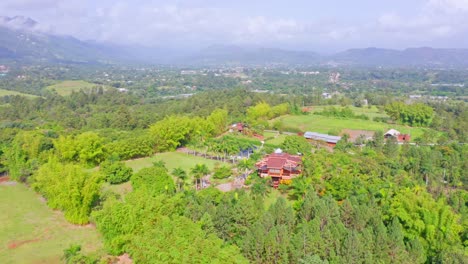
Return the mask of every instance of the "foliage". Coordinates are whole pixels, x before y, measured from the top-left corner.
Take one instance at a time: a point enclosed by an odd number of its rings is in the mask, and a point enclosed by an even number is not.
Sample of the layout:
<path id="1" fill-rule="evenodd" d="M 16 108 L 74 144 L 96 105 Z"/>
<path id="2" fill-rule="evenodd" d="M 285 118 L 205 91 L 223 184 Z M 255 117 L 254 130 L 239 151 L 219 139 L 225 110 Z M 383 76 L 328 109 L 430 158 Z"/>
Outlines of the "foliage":
<path id="1" fill-rule="evenodd" d="M 74 161 L 79 162 L 86 165 L 96 165 L 105 159 L 106 155 L 106 151 L 104 145 L 104 140 L 97 133 L 91 132 L 85 132 L 75 137 L 73 136 L 61 136 L 53 143 L 58 153 L 58 156 L 64 161 L 72 162 Z"/>
<path id="2" fill-rule="evenodd" d="M 84 264 L 93 264 L 98 263 L 98 260 L 93 258 L 89 256 L 86 256 L 81 253 L 81 246 L 79 245 L 71 245 L 70 247 L 64 250 L 64 254 L 62 258 L 67 264 L 77 264 L 75 263 Z"/>
<path id="3" fill-rule="evenodd" d="M 152 166 L 154 167 L 146 168 L 142 169 L 133 175 L 132 174 L 131 179 L 132 187 L 137 190 L 144 190 L 154 195 L 165 193 L 174 193 L 176 188 L 175 189 L 175 184 L 171 176 L 167 173 L 167 169 L 163 167 L 159 166 Z"/>
<path id="4" fill-rule="evenodd" d="M 77 224 L 85 224 L 89 222 L 89 217 L 91 210 L 99 196 L 101 177 L 98 173 L 86 173 L 83 168 L 77 165 L 60 163 L 54 158 L 50 158 L 48 162 L 41 166 L 33 176 L 33 181 L 32 186 L 47 199 L 47 203 L 51 208 L 63 210 L 66 219 L 72 223 Z"/>
<path id="5" fill-rule="evenodd" d="M 385 106 L 385 110 L 388 115 L 394 120 L 399 122 L 403 124 L 407 124 L 411 126 L 429 126 L 432 120 L 433 116 L 433 109 L 429 106 L 425 104 L 421 103 L 409 104 L 410 105 L 400 102 L 394 102 Z"/>
<path id="6" fill-rule="evenodd" d="M 232 174 L 231 168 L 229 166 L 223 165 L 224 166 L 220 166 L 214 169 L 213 174 L 213 178 L 218 179 L 222 179 L 230 177 Z"/>
<path id="7" fill-rule="evenodd" d="M 327 107 L 322 110 L 323 111 L 318 112 L 314 112 L 314 114 L 318 115 L 322 115 L 324 116 L 340 118 L 347 119 L 358 119 L 369 120 L 369 118 L 367 115 L 363 114 L 358 115 L 353 112 L 349 107 L 345 107 L 340 110 L 335 107 L 331 106 L 333 107 Z"/>
<path id="8" fill-rule="evenodd" d="M 151 155 L 154 151 L 154 147 L 155 143 L 153 139 L 148 135 L 139 136 L 115 141 L 108 144 L 104 147 L 110 152 L 118 156 L 123 160 L 128 160 L 128 159 L 144 157 Z"/>
<path id="9" fill-rule="evenodd" d="M 133 171 L 133 170 L 125 165 L 125 163 L 109 159 L 100 164 L 100 170 L 103 174 L 106 181 L 112 184 L 119 184 L 128 181 L 132 175 Z"/>
<path id="10" fill-rule="evenodd" d="M 164 195 L 156 196 L 148 196 L 146 192 L 137 191 L 128 195 L 124 202 L 111 199 L 105 202 L 102 209 L 93 213 L 98 229 L 102 232 L 108 250 L 113 254 L 120 254 L 125 251 L 130 253 L 134 261 L 144 263 L 204 263 L 208 262 L 215 263 L 246 263 L 245 259 L 240 255 L 239 251 L 235 246 L 223 245 L 222 240 L 204 231 L 199 224 L 193 222 L 177 213 L 180 206 L 180 196 L 169 197 Z"/>
<path id="11" fill-rule="evenodd" d="M 299 153 L 304 154 L 310 153 L 312 148 L 311 145 L 304 137 L 300 136 L 292 135 L 290 135 L 285 137 L 284 141 L 281 145 L 282 150 L 288 153 L 293 154 L 295 155 Z"/>
<path id="12" fill-rule="evenodd" d="M 404 228 L 404 237 L 409 240 L 419 239 L 428 254 L 430 261 L 437 262 L 441 262 L 442 254 L 462 254 L 463 249 L 460 245 L 460 233 L 462 229 L 457 215 L 453 213 L 449 206 L 445 205 L 442 201 L 436 201 L 427 193 L 422 190 L 416 189 L 406 189 L 397 194 L 393 200 L 389 213 L 400 220 Z"/>

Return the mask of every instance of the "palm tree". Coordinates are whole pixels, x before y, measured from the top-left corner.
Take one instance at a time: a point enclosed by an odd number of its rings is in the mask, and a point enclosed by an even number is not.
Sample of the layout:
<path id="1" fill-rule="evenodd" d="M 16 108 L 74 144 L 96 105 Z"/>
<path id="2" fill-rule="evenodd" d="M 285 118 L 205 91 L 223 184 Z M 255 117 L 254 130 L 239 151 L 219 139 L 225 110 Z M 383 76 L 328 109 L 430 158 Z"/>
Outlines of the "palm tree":
<path id="1" fill-rule="evenodd" d="M 203 177 L 209 173 L 209 171 L 208 167 L 204 164 L 197 164 L 191 169 L 191 173 L 195 180 L 196 189 L 198 189 L 198 183 L 202 177 Z"/>
<path id="2" fill-rule="evenodd" d="M 182 190 L 182 186 L 184 185 L 185 181 L 187 178 L 187 174 L 185 170 L 180 167 L 176 168 L 174 168 L 172 172 L 172 175 L 176 177 L 177 179 L 179 190 L 179 191 Z"/>
<path id="3" fill-rule="evenodd" d="M 241 159 L 237 165 L 238 169 L 240 169 L 244 171 L 244 174 L 247 174 L 249 170 L 252 166 L 253 165 L 251 160 L 249 159 L 242 159 L 242 161 Z"/>

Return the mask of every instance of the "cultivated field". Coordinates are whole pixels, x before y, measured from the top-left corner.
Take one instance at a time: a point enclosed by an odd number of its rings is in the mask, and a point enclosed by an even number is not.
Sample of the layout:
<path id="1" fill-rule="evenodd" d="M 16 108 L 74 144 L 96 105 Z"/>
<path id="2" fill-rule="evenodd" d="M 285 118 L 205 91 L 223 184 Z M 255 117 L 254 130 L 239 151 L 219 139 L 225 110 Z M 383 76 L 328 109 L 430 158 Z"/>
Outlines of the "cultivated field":
<path id="1" fill-rule="evenodd" d="M 61 212 L 51 210 L 39 195 L 22 184 L 16 184 L 12 185 L 4 182 L 0 184 L 0 263 L 62 263 L 61 258 L 63 254 L 63 250 L 67 248 L 72 244 L 78 244 L 82 246 L 83 252 L 88 253 L 101 252 L 102 248 L 101 238 L 93 226 L 78 226 L 70 224 L 65 220 Z"/>
<path id="2" fill-rule="evenodd" d="M 53 85 L 47 87 L 47 89 L 51 90 L 55 90 L 59 95 L 65 96 L 69 95 L 74 91 L 76 92 L 81 90 L 86 91 L 98 86 L 98 85 L 84 81 L 80 80 L 70 80 L 66 81 L 63 81 Z M 108 89 L 106 86 L 104 89 Z"/>

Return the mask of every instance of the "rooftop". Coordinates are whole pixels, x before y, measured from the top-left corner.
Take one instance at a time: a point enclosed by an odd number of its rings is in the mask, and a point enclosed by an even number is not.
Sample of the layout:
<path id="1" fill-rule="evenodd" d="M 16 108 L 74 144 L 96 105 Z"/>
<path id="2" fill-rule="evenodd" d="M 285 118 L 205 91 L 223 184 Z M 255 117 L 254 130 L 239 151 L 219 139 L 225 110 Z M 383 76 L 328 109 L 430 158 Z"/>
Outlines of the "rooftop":
<path id="1" fill-rule="evenodd" d="M 326 134 L 323 134 L 315 132 L 305 132 L 304 135 L 305 138 L 310 139 L 324 141 L 330 143 L 336 143 L 342 138 L 339 136 L 334 136 Z"/>

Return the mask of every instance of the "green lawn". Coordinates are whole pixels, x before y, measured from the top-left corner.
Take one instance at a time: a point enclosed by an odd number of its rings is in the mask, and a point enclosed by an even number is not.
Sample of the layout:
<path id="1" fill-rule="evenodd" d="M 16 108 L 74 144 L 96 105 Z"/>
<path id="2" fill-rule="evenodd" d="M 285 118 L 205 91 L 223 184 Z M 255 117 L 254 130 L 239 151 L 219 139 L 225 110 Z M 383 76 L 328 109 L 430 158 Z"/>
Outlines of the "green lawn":
<path id="1" fill-rule="evenodd" d="M 180 167 L 188 172 L 197 164 L 206 164 L 209 169 L 212 170 L 217 162 L 220 164 L 223 162 L 186 154 L 179 152 L 167 152 L 165 153 L 158 153 L 151 157 L 137 159 L 126 161 L 126 165 L 130 167 L 136 172 L 143 168 L 147 167 L 151 167 L 153 162 L 161 160 L 165 162 L 166 168 L 171 172 L 175 168 Z"/>
<path id="2" fill-rule="evenodd" d="M 18 95 L 27 97 L 32 98 L 38 97 L 39 96 L 24 93 L 16 92 L 17 91 L 12 91 L 8 90 L 0 89 L 0 97 L 4 96 L 13 95 Z"/>
<path id="3" fill-rule="evenodd" d="M 309 115 L 288 115 L 280 117 L 279 118 L 286 127 L 294 127 L 299 129 L 304 132 L 309 131 L 323 133 L 327 133 L 330 131 L 336 131 L 340 132 L 344 129 L 369 130 L 377 131 L 378 130 L 385 132 L 391 128 L 396 129 L 402 133 L 409 133 L 413 140 L 423 134 L 424 128 L 417 128 L 406 126 L 388 124 L 369 120 L 353 119 L 342 119 L 311 114 Z"/>
<path id="4" fill-rule="evenodd" d="M 266 132 L 262 135 L 265 137 L 265 142 L 269 144 L 277 145 L 281 145 L 282 144 L 284 140 L 287 135 L 274 133 L 270 132 Z M 272 139 L 269 139 L 270 138 Z"/>
<path id="5" fill-rule="evenodd" d="M 371 108 L 366 107 L 362 107 L 348 106 L 355 114 L 359 115 L 364 114 L 368 116 L 371 119 L 375 117 L 388 117 L 387 113 L 383 113 L 379 112 L 379 109 L 375 106 L 371 106 Z M 326 105 L 322 106 L 312 106 L 311 109 L 310 113 L 319 112 L 328 107 L 334 107 L 340 110 L 345 107 L 343 107 L 339 105 L 335 105 L 329 106 L 330 105 Z"/>
<path id="6" fill-rule="evenodd" d="M 63 263 L 60 259 L 63 254 L 63 250 L 67 248 L 72 244 L 81 244 L 84 253 L 90 253 L 95 252 L 102 253 L 102 244 L 100 236 L 93 226 L 78 226 L 70 224 L 65 220 L 61 212 L 51 210 L 41 198 L 39 195 L 22 184 L 17 184 L 12 186 L 0 185 L 0 249 L 1 263 Z"/>
<path id="7" fill-rule="evenodd" d="M 51 90 L 55 90 L 59 95 L 65 96 L 70 95 L 73 91 L 78 92 L 76 91 L 82 90 L 86 91 L 98 86 L 98 85 L 81 80 L 66 80 L 68 81 L 63 81 L 53 85 L 48 86 L 47 89 Z M 107 89 L 107 87 L 104 88 Z"/>

